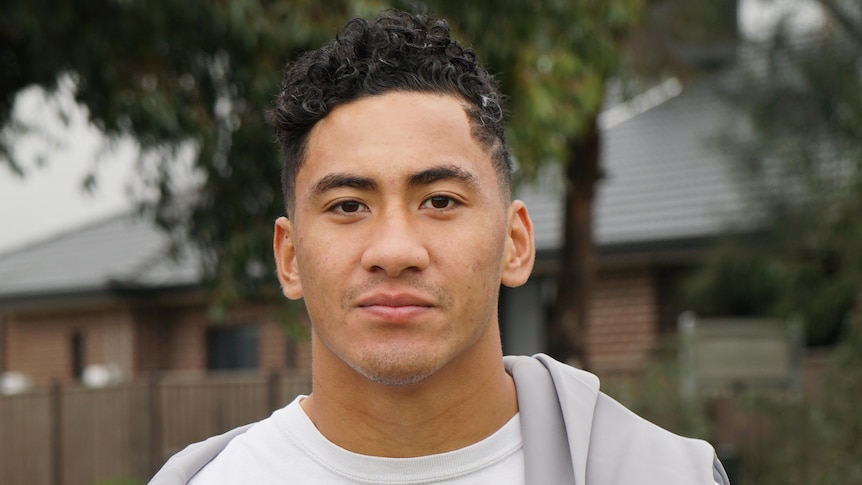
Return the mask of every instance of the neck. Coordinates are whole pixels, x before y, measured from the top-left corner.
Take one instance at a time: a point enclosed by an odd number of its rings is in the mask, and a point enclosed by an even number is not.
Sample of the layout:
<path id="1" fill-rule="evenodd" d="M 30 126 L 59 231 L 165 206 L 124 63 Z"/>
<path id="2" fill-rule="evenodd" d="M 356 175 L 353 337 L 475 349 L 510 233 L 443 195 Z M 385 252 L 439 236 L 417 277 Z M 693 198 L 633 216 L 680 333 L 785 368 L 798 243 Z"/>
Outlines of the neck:
<path id="1" fill-rule="evenodd" d="M 313 393 L 301 403 L 303 408 L 323 435 L 332 442 L 350 451 L 371 456 L 398 457 L 426 456 L 459 449 L 482 440 L 502 427 L 517 411 L 517 398 L 513 379 L 506 373 L 502 360 L 498 337 L 494 346 L 479 345 L 453 360 L 442 369 L 418 384 L 391 386 L 370 381 L 339 360 L 331 365 L 314 366 Z M 312 352 L 326 353 L 314 339 Z"/>

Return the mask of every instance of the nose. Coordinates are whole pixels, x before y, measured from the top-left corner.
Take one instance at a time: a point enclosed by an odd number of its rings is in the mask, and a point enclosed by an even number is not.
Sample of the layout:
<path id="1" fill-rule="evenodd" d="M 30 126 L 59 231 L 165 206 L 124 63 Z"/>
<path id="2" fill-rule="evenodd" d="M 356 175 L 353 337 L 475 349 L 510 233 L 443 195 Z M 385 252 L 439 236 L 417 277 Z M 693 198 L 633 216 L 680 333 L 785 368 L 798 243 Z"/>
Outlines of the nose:
<path id="1" fill-rule="evenodd" d="M 361 261 L 363 269 L 377 273 L 384 273 L 390 277 L 397 277 L 406 271 L 410 272 L 421 271 L 428 266 L 430 258 L 418 227 L 410 221 L 408 216 L 397 211 L 392 211 L 377 216 L 365 246 Z"/>

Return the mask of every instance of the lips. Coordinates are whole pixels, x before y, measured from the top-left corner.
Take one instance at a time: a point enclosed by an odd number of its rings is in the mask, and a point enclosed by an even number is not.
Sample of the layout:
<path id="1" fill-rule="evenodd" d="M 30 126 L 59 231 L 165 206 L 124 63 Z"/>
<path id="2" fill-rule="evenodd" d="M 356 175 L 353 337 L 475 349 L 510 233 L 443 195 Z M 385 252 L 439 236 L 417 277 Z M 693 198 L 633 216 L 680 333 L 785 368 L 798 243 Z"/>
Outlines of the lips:
<path id="1" fill-rule="evenodd" d="M 390 323 L 409 323 L 432 309 L 434 305 L 432 301 L 422 296 L 408 293 L 378 293 L 361 297 L 355 305 L 362 311 L 375 319 Z"/>

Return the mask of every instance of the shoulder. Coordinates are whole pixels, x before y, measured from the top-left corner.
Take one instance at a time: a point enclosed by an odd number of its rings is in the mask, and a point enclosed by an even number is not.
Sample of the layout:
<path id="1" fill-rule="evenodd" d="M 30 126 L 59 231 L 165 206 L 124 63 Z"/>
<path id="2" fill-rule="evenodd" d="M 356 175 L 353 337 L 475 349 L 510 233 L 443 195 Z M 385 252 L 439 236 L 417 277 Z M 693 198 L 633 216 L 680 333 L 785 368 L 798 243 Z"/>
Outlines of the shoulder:
<path id="1" fill-rule="evenodd" d="M 566 430 L 569 448 L 576 471 L 584 474 L 588 483 L 625 483 L 636 480 L 642 482 L 642 477 L 651 477 L 664 483 L 727 483 L 726 475 L 711 445 L 703 441 L 683 437 L 670 432 L 640 417 L 601 391 L 599 379 L 593 374 L 568 366 L 542 354 L 531 357 L 505 357 L 506 367 L 515 379 L 520 401 L 533 408 L 533 401 L 558 403 Z M 544 380 L 551 386 L 535 384 Z"/>
<path id="2" fill-rule="evenodd" d="M 225 458 L 235 456 L 238 450 L 248 449 L 249 445 L 265 451 L 271 449 L 266 445 L 274 441 L 279 441 L 279 433 L 280 425 L 290 414 L 291 410 L 298 407 L 299 396 L 289 405 L 279 409 L 263 420 L 235 428 L 224 433 L 190 445 L 171 457 L 147 485 L 184 485 L 198 479 L 197 475 L 205 470 L 209 473 L 214 469 L 224 465 Z"/>
<path id="3" fill-rule="evenodd" d="M 171 456 L 159 471 L 151 480 L 148 485 L 185 485 L 196 474 L 224 450 L 232 440 L 248 431 L 255 424 L 254 423 L 235 428 L 223 434 L 211 437 L 203 441 L 189 445 L 181 451 Z"/>
<path id="4" fill-rule="evenodd" d="M 728 484 L 726 474 L 711 445 L 703 440 L 688 438 L 670 432 L 637 415 L 602 392 L 597 401 L 592 426 L 589 460 L 598 482 L 603 482 L 608 475 L 617 475 L 624 473 L 630 476 L 685 476 L 697 480 L 690 483 Z M 596 463 L 606 465 L 596 467 Z"/>

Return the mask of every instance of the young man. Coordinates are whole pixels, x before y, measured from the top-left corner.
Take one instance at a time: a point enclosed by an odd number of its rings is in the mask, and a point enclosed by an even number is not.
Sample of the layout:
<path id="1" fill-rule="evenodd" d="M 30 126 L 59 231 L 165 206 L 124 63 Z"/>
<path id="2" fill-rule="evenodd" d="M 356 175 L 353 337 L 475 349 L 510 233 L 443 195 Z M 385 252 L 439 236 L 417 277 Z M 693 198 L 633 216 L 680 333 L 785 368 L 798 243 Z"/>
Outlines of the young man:
<path id="1" fill-rule="evenodd" d="M 279 280 L 288 299 L 304 298 L 312 328 L 313 392 L 296 400 L 267 419 L 190 447 L 170 460 L 151 483 L 204 485 L 233 483 L 386 484 L 444 483 L 455 484 L 699 484 L 728 483 L 710 445 L 678 437 L 642 420 L 599 391 L 597 378 L 544 357 L 502 357 L 497 311 L 499 285 L 523 285 L 532 270 L 535 252 L 531 220 L 523 202 L 510 200 L 510 160 L 504 136 L 501 101 L 494 79 L 476 62 L 475 53 L 450 40 L 446 22 L 421 16 L 390 12 L 372 23 L 353 20 L 333 44 L 300 57 L 286 68 L 284 85 L 272 117 L 283 155 L 283 187 L 288 216 L 276 220 L 274 242 Z"/>

